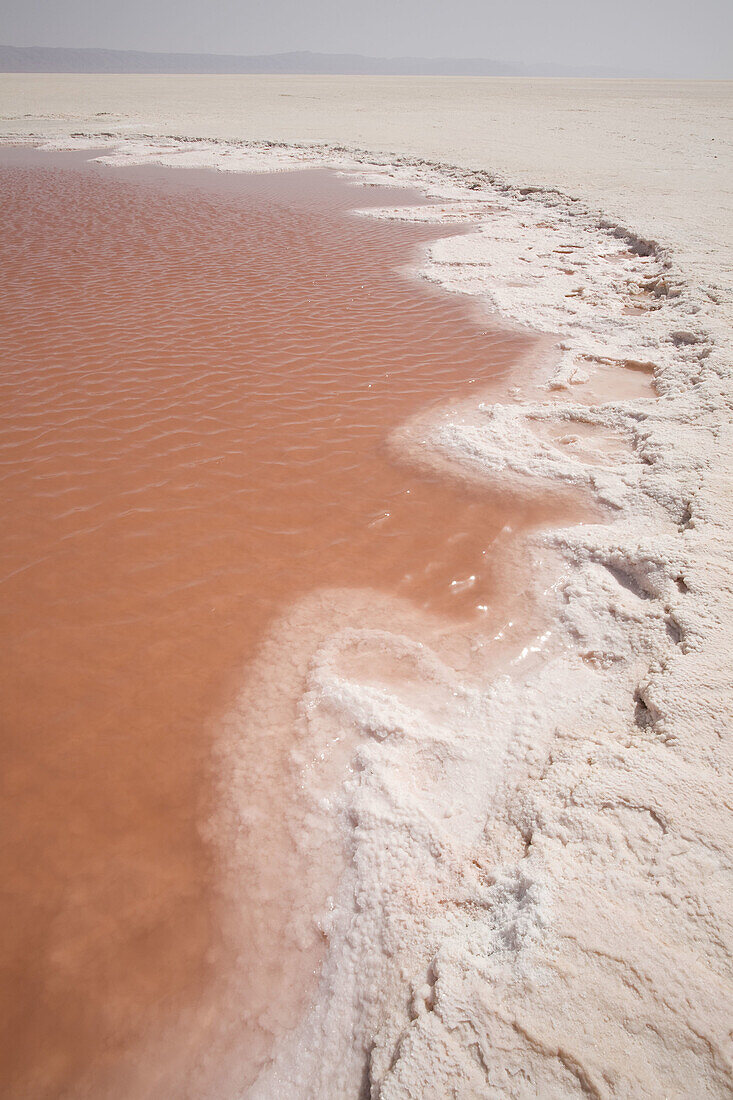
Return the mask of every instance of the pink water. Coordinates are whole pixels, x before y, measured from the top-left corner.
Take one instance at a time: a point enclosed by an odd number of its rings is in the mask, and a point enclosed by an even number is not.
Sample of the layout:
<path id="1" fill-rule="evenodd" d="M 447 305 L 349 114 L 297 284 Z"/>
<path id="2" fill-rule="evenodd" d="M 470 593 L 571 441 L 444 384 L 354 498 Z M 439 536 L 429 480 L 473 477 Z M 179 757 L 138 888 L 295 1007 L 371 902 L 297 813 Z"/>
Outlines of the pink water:
<path id="1" fill-rule="evenodd" d="M 323 586 L 374 587 L 460 621 L 492 599 L 490 540 L 507 522 L 518 528 L 552 518 L 554 507 L 478 494 L 396 465 L 384 444 L 391 429 L 413 412 L 510 370 L 527 342 L 480 323 L 463 300 L 442 294 L 402 270 L 440 229 L 354 217 L 348 209 L 366 205 L 370 195 L 324 173 L 226 179 L 198 173 L 117 174 L 25 151 L 5 151 L 0 159 L 2 422 L 0 477 L 3 523 L 0 539 L 4 804 L 2 859 L 3 1079 L 7 1096 L 52 1097 L 90 1094 L 128 1096 L 114 1069 L 143 1036 L 198 999 L 213 979 L 216 859 L 198 829 L 212 807 L 210 719 L 225 707 L 272 616 L 303 594 Z M 181 1085 L 163 1078 L 153 1095 L 185 1095 Z M 450 583 L 471 574 L 478 578 L 470 590 Z M 372 203 L 415 198 L 378 193 Z"/>

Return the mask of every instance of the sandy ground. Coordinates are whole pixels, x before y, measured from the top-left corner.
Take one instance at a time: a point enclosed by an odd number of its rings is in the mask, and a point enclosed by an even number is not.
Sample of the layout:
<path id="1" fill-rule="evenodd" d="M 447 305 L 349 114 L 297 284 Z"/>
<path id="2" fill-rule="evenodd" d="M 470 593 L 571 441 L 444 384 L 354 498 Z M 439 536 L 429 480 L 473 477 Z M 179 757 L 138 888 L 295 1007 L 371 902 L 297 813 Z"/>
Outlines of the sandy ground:
<path id="1" fill-rule="evenodd" d="M 731 546 L 731 276 L 724 231 L 730 224 L 729 84 L 571 81 L 2 77 L 0 91 L 5 139 L 46 136 L 63 145 L 104 142 L 114 164 L 153 160 L 234 170 L 325 163 L 389 182 L 416 184 L 435 200 L 431 208 L 382 211 L 382 216 L 473 219 L 476 232 L 435 244 L 424 275 L 548 336 L 548 350 L 501 400 L 476 400 L 404 426 L 393 443 L 413 461 L 450 465 L 472 479 L 574 488 L 607 509 L 607 519 L 545 534 L 526 543 L 552 626 L 492 681 L 476 682 L 469 662 L 449 662 L 403 619 L 401 632 L 385 631 L 377 614 L 360 630 L 315 632 L 306 607 L 277 629 L 310 645 L 296 677 L 305 791 L 312 790 L 311 830 L 341 835 L 352 860 L 319 923 L 328 946 L 317 1002 L 298 1028 L 281 1039 L 253 1097 L 479 1097 L 722 1097 L 731 1095 L 731 676 L 733 569 Z M 356 740 L 354 764 L 328 797 L 314 763 L 334 729 Z M 267 694 L 255 701 L 243 691 L 241 713 L 267 713 Z M 230 139 L 192 142 L 139 140 L 141 134 Z M 304 143 L 298 150 L 245 143 L 263 140 Z M 322 596 L 335 623 L 342 597 Z M 236 753 L 237 712 L 227 726 Z M 235 790 L 226 809 L 236 829 Z"/>

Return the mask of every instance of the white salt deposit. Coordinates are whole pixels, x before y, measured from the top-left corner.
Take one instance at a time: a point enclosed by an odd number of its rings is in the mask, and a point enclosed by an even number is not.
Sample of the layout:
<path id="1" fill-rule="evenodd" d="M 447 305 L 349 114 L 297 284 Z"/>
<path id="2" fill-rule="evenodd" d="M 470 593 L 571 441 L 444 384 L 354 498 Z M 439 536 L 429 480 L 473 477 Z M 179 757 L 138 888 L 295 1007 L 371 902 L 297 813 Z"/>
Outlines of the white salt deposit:
<path id="1" fill-rule="evenodd" d="M 433 200 L 428 208 L 380 211 L 381 216 L 472 220 L 474 233 L 437 242 L 426 259 L 425 276 L 547 336 L 543 349 L 501 396 L 480 396 L 406 425 L 393 444 L 412 461 L 442 464 L 496 484 L 578 488 L 605 510 L 603 519 L 536 537 L 527 547 L 546 618 L 536 639 L 508 641 L 493 664 L 473 638 L 461 660 L 437 627 L 409 609 L 384 608 L 377 597 L 322 593 L 337 623 L 356 599 L 360 625 L 315 638 L 304 664 L 305 690 L 297 702 L 298 748 L 294 762 L 309 815 L 301 843 L 318 847 L 324 868 L 341 851 L 345 867 L 318 919 L 327 948 L 315 999 L 298 1026 L 280 1039 L 250 1096 L 395 1099 L 461 1097 L 719 1097 L 731 1095 L 731 675 L 733 605 L 730 281 L 713 246 L 695 247 L 693 209 L 662 244 L 594 207 L 592 170 L 585 203 L 553 190 L 519 188 L 479 171 L 332 148 L 97 137 L 93 121 L 75 122 L 88 137 L 57 136 L 52 147 L 105 147 L 108 163 L 206 164 L 233 171 L 325 164 L 358 172 L 363 180 L 419 185 Z M 626 211 L 635 206 L 622 175 L 613 185 Z M 571 169 L 577 194 L 586 144 Z M 28 121 L 27 141 L 51 131 Z M 236 755 L 237 711 L 227 724 Z M 237 821 L 236 789 L 231 789 L 227 812 Z"/>

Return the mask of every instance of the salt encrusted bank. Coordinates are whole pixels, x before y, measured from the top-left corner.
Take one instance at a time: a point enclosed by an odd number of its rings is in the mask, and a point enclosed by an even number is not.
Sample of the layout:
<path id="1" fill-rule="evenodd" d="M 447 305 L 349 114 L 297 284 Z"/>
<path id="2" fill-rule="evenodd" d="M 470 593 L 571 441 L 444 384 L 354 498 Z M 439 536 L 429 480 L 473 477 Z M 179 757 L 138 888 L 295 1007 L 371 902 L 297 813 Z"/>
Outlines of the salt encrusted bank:
<path id="1" fill-rule="evenodd" d="M 303 783 L 312 785 L 312 828 L 346 831 L 351 860 L 320 922 L 328 947 L 315 1005 L 296 1031 L 278 1040 L 273 1061 L 250 1093 L 255 1097 L 381 1098 L 508 1097 L 723 1097 L 733 1090 L 731 1055 L 731 674 L 733 590 L 730 288 L 677 267 L 673 242 L 656 242 L 555 191 L 513 186 L 486 173 L 335 148 L 88 135 L 51 142 L 53 148 L 100 148 L 109 164 L 160 163 L 241 171 L 327 165 L 375 181 L 418 186 L 432 199 L 429 207 L 377 211 L 377 216 L 472 220 L 473 233 L 436 242 L 427 254 L 424 275 L 547 337 L 500 400 L 473 399 L 405 425 L 393 445 L 411 461 L 448 464 L 465 476 L 510 485 L 575 487 L 604 510 L 595 521 L 535 537 L 527 547 L 551 621 L 543 636 L 483 685 L 461 677 L 410 630 L 409 612 L 394 632 L 384 632 L 375 609 L 362 608 L 363 626 L 317 637 L 305 663 L 299 750 L 307 763 L 323 729 L 338 723 L 357 737 L 358 766 L 327 800 L 312 769 L 304 766 Z M 409 666 L 420 700 L 368 674 L 370 654 L 393 651 Z M 227 811 L 236 818 L 236 791 Z"/>

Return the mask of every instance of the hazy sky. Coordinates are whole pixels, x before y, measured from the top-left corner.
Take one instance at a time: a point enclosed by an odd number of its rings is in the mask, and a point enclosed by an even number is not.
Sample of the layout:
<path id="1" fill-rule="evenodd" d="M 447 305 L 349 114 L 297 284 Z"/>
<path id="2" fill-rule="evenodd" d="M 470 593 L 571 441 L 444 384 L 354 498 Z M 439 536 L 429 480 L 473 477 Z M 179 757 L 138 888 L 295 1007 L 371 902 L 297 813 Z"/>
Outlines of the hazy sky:
<path id="1" fill-rule="evenodd" d="M 358 0 L 78 0 L 0 0 L 0 43 L 13 45 L 88 46 L 140 50 L 256 54 L 300 50 L 337 53 L 353 52 L 388 57 L 402 55 L 488 58 L 511 63 L 551 62 L 568 65 L 596 65 L 681 75 L 733 76 L 733 2 L 729 0 Z"/>

